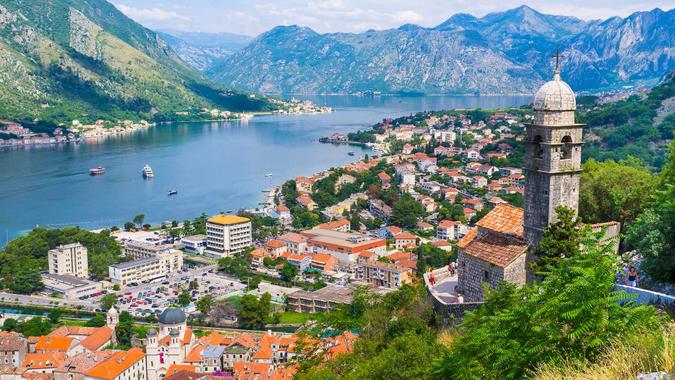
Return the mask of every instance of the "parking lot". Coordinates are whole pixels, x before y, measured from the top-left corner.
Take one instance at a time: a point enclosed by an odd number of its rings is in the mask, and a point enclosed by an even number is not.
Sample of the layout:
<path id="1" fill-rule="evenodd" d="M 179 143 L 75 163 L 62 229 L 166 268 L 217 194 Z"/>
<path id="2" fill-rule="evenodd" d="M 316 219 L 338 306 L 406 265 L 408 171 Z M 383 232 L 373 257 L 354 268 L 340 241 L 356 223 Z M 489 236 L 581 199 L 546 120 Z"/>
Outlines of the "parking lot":
<path id="1" fill-rule="evenodd" d="M 166 308 L 173 304 L 178 304 L 178 297 L 183 289 L 188 289 L 191 282 L 196 281 L 196 287 L 189 290 L 193 303 L 207 294 L 215 298 L 226 296 L 231 293 L 244 289 L 247 285 L 240 283 L 237 279 L 218 273 L 215 265 L 191 269 L 176 273 L 163 280 L 135 286 L 129 286 L 115 293 L 118 299 L 117 306 L 120 311 L 128 311 L 133 315 L 139 317 L 146 317 L 152 315 L 158 316 Z M 186 312 L 195 312 L 193 307 L 187 307 Z M 93 301 L 98 303 L 99 296 Z"/>

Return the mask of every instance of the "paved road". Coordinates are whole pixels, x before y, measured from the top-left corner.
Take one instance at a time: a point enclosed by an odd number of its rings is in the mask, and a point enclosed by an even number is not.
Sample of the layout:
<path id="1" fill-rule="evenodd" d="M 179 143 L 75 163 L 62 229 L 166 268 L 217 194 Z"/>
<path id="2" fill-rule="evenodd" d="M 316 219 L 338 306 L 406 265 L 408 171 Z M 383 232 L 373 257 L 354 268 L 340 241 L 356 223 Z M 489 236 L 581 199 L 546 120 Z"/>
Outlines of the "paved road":
<path id="1" fill-rule="evenodd" d="M 99 307 L 98 305 L 90 300 L 71 300 L 38 295 L 22 295 L 0 292 L 0 302 L 7 304 L 15 304 L 21 306 L 28 306 L 53 307 L 60 306 L 75 309 L 81 308 L 92 311 Z"/>

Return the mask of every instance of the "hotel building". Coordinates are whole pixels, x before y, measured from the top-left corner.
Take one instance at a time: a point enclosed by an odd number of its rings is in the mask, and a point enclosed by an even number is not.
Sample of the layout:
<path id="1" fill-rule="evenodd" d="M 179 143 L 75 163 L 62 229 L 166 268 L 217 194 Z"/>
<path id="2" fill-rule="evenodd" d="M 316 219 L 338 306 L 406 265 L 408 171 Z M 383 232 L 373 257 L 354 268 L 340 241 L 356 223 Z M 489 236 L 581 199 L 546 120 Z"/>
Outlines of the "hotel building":
<path id="1" fill-rule="evenodd" d="M 48 257 L 49 273 L 60 275 L 70 275 L 84 279 L 88 278 L 88 255 L 86 247 L 79 243 L 71 243 L 73 244 L 61 245 L 54 249 L 48 251 Z"/>
<path id="2" fill-rule="evenodd" d="M 206 225 L 207 244 L 205 254 L 206 255 L 218 258 L 232 255 L 232 254 L 241 252 L 246 248 L 252 246 L 252 227 L 250 219 L 243 217 L 221 214 L 208 219 Z"/>

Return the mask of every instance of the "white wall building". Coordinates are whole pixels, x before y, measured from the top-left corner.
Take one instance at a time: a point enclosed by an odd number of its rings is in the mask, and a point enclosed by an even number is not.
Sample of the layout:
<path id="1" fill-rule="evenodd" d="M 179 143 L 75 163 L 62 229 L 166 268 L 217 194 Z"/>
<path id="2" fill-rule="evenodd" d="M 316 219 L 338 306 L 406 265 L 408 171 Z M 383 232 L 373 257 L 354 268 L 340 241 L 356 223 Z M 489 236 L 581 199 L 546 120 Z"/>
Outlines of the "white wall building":
<path id="1" fill-rule="evenodd" d="M 208 219 L 206 224 L 207 246 L 204 254 L 218 258 L 232 255 L 232 254 L 241 252 L 246 248 L 252 246 L 252 227 L 250 219 L 243 217 L 221 214 Z"/>
<path id="2" fill-rule="evenodd" d="M 77 277 L 87 279 L 89 274 L 88 269 L 88 255 L 86 247 L 79 243 L 71 243 L 73 244 L 61 245 L 54 249 L 48 251 L 48 257 L 49 273 L 60 275 L 72 275 Z"/>
<path id="3" fill-rule="evenodd" d="M 109 267 L 109 276 L 112 282 L 121 286 L 125 286 L 134 282 L 139 283 L 152 281 L 164 277 L 170 273 L 174 273 L 182 269 L 183 263 L 183 253 L 177 250 L 171 250 L 159 255 L 113 265 Z"/>

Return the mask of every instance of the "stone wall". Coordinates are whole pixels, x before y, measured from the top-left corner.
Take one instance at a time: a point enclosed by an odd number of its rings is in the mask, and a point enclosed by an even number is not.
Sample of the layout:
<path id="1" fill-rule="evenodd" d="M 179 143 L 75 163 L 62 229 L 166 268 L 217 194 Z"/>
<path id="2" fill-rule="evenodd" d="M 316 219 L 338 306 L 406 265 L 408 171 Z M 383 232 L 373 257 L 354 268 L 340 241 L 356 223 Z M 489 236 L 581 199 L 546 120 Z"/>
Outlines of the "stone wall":
<path id="1" fill-rule="evenodd" d="M 517 258 L 511 263 L 503 269 L 504 277 L 504 281 L 512 283 L 518 286 L 524 286 L 527 282 L 527 274 L 528 270 L 527 265 L 527 254 L 523 254 Z"/>
<path id="2" fill-rule="evenodd" d="M 504 280 L 504 269 L 492 264 L 466 254 L 460 248 L 458 257 L 459 273 L 458 282 L 460 291 L 464 296 L 465 300 L 469 302 L 478 302 L 483 300 L 483 292 L 482 285 L 485 281 L 491 289 L 496 289 L 499 283 Z M 526 257 L 523 254 L 523 260 Z"/>

